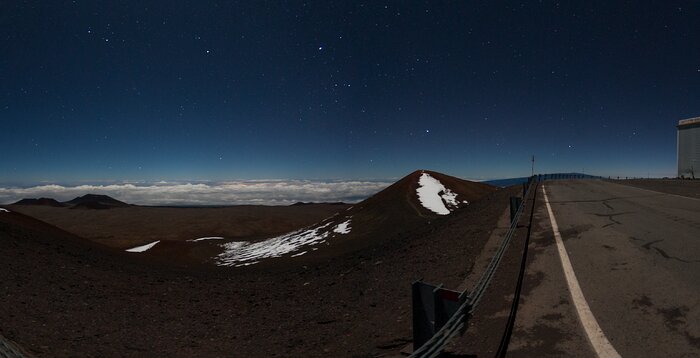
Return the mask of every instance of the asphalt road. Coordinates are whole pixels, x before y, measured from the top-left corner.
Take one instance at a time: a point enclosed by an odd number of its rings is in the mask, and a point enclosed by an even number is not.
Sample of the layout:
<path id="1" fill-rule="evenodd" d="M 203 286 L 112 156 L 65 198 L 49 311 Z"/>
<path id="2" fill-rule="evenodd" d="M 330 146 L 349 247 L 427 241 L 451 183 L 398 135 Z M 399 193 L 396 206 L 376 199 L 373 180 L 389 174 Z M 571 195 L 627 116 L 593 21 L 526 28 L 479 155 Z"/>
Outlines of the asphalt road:
<path id="1" fill-rule="evenodd" d="M 548 198 L 574 271 L 586 301 L 607 339 L 622 357 L 700 357 L 700 200 L 601 181 L 545 181 Z M 580 322 L 565 279 L 544 200 L 540 200 L 535 217 L 523 295 L 508 356 L 557 356 L 592 357 L 596 356 Z"/>

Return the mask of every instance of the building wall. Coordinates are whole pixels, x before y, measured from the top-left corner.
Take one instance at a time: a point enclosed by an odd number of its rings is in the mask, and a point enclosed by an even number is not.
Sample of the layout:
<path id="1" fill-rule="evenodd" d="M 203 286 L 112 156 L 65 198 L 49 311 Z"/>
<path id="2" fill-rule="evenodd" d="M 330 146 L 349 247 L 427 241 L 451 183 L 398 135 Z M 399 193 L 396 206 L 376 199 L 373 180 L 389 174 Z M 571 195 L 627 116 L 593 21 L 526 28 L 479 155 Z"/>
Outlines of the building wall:
<path id="1" fill-rule="evenodd" d="M 700 178 L 700 122 L 678 126 L 678 177 L 692 178 L 690 177 Z"/>

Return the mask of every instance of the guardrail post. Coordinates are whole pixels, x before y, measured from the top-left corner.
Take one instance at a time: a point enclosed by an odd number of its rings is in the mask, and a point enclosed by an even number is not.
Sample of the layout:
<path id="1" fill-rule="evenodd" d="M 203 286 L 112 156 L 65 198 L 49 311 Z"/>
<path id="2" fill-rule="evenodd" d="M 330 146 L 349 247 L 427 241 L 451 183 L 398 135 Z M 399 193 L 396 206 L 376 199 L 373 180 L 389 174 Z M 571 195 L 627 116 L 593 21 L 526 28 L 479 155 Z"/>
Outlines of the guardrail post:
<path id="1" fill-rule="evenodd" d="M 442 287 L 442 285 L 437 286 L 425 283 L 419 280 L 413 283 L 412 288 L 413 333 L 413 343 L 414 351 L 420 348 L 434 336 L 457 312 L 463 303 L 468 299 L 468 295 L 465 293 L 447 289 Z M 465 322 L 469 313 L 464 313 Z M 462 329 L 466 329 L 466 325 Z"/>
<path id="2" fill-rule="evenodd" d="M 413 324 L 413 344 L 414 350 L 419 348 L 435 334 L 435 311 L 434 292 L 436 286 L 425 283 L 421 281 L 417 281 L 412 284 L 412 302 Z"/>
<path id="3" fill-rule="evenodd" d="M 515 219 L 516 214 L 522 202 L 522 198 L 518 197 L 510 197 L 510 219 L 511 225 Z"/>
<path id="4" fill-rule="evenodd" d="M 465 295 L 460 299 L 460 292 L 452 290 L 446 289 L 441 286 L 434 289 L 433 291 L 435 307 L 435 320 L 434 329 L 437 333 L 457 311 L 467 296 Z"/>

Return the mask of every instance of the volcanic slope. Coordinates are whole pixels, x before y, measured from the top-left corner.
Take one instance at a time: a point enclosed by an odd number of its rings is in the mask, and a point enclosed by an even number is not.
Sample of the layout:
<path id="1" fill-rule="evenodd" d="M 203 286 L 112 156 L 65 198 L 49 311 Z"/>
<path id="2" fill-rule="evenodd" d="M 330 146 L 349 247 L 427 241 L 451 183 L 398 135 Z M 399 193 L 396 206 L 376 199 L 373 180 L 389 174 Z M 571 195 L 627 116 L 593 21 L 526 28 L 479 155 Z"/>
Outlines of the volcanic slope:
<path id="1" fill-rule="evenodd" d="M 252 241 L 286 233 L 305 227 L 346 209 L 349 205 L 339 204 L 312 204 L 300 206 L 278 206 L 244 205 L 220 207 L 160 207 L 129 205 L 122 207 L 113 207 L 108 210 L 71 210 L 71 207 L 55 207 L 36 205 L 21 205 L 13 204 L 8 206 L 10 210 L 25 214 L 87 239 L 112 247 L 124 250 L 148 244 L 160 240 L 159 246 L 169 241 L 197 242 L 192 248 L 198 251 L 210 246 L 212 240 L 199 240 L 205 238 L 225 238 L 229 240 Z M 214 247 L 212 253 L 219 249 Z"/>
<path id="2" fill-rule="evenodd" d="M 18 343 L 38 357 L 110 356 L 230 356 L 232 352 L 244 357 L 334 357 L 385 356 L 395 354 L 411 340 L 411 306 L 410 283 L 421 278 L 455 288 L 470 270 L 507 204 L 508 196 L 515 195 L 519 188 L 496 191 L 455 210 L 449 215 L 440 215 L 414 207 L 429 218 L 412 230 L 395 230 L 395 236 L 383 236 L 375 243 L 347 254 L 304 265 L 280 265 L 267 269 L 262 263 L 236 269 L 207 267 L 201 269 L 183 269 L 155 264 L 145 255 L 102 247 L 29 217 L 13 212 L 14 206 L 0 210 L 0 261 L 4 265 L 0 273 L 0 334 Z M 290 259 L 305 259 L 306 255 Z"/>
<path id="3" fill-rule="evenodd" d="M 221 244 L 225 251 L 214 259 L 216 264 L 228 266 L 245 266 L 259 263 L 272 264 L 274 260 L 266 259 L 282 257 L 281 263 L 292 259 L 305 263 L 310 260 L 331 258 L 385 241 L 448 215 L 454 211 L 467 205 L 498 189 L 487 184 L 472 182 L 428 170 L 417 170 L 387 188 L 367 199 L 319 223 L 301 230 L 254 243 L 234 241 Z"/>
<path id="4" fill-rule="evenodd" d="M 117 268 L 124 265 L 143 264 L 150 266 L 152 261 L 137 256 L 129 255 L 121 250 L 109 247 L 79 236 L 43 221 L 16 211 L 13 205 L 12 209 L 0 208 L 0 238 L 6 246 L 8 242 L 13 242 L 10 250 L 3 251 L 8 257 L 0 258 L 0 262 L 9 264 L 8 273 L 16 273 L 11 264 L 16 261 L 24 261 L 35 262 L 35 264 L 54 268 L 62 265 L 63 260 L 68 259 L 79 264 L 87 263 L 86 268 L 90 267 L 89 262 L 98 261 L 109 264 L 111 268 Z M 17 260 L 8 258 L 13 255 Z"/>

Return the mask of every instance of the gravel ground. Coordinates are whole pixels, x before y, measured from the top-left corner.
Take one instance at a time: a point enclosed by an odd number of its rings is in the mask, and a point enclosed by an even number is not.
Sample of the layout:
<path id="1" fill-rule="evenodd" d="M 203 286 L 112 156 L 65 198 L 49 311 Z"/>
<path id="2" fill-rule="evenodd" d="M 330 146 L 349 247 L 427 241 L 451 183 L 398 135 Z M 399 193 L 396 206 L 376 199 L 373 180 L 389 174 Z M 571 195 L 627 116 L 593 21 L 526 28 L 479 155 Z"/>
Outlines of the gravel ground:
<path id="1" fill-rule="evenodd" d="M 178 269 L 155 264 L 86 242 L 66 232 L 17 213 L 0 213 L 0 260 L 5 266 L 0 272 L 0 323 L 0 334 L 19 343 L 36 356 L 258 356 L 376 356 L 396 353 L 411 341 L 410 284 L 418 279 L 455 288 L 464 279 L 507 204 L 507 197 L 518 189 L 497 191 L 451 214 L 400 235 L 387 234 L 387 238 L 374 245 L 336 257 L 297 265 L 251 267 L 239 269 L 221 268 Z"/>
<path id="2" fill-rule="evenodd" d="M 249 241 L 283 234 L 320 221 L 338 212 L 346 210 L 350 205 L 344 204 L 311 204 L 309 205 L 272 206 L 190 207 L 156 207 L 136 206 L 120 207 L 103 210 L 77 209 L 39 205 L 9 205 L 7 209 L 25 214 L 90 240 L 95 241 L 107 246 L 124 249 L 159 240 L 183 241 L 206 236 L 218 236 Z"/>

